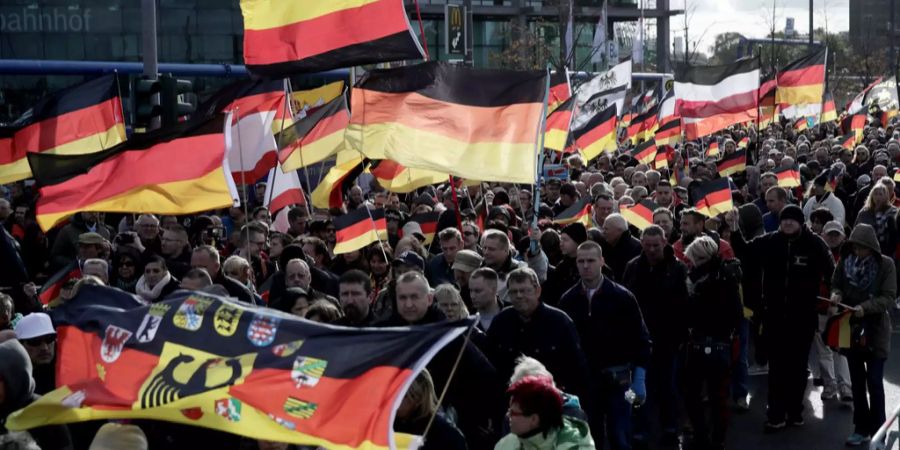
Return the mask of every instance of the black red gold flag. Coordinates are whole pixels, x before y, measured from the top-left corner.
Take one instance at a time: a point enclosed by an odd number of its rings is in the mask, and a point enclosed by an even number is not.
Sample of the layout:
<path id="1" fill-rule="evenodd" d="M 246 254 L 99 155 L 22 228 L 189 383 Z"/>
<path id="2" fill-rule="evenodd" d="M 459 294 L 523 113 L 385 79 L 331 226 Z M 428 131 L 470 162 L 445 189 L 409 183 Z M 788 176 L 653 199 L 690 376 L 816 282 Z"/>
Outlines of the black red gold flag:
<path id="1" fill-rule="evenodd" d="M 640 202 L 626 208 L 621 211 L 621 215 L 632 225 L 641 230 L 653 225 L 653 212 L 659 207 L 656 203 L 649 199 L 645 199 Z"/>
<path id="2" fill-rule="evenodd" d="M 700 184 L 693 188 L 691 194 L 691 198 L 694 202 L 694 207 L 701 213 L 709 217 L 712 217 L 732 210 L 733 204 L 730 186 L 727 178 L 717 178 Z"/>
<path id="3" fill-rule="evenodd" d="M 658 116 L 658 105 L 650 108 L 648 111 L 634 117 L 629 124 L 627 128 L 627 138 L 633 143 L 643 140 L 645 141 L 652 138 L 659 127 Z"/>
<path id="4" fill-rule="evenodd" d="M 837 113 L 835 104 L 833 96 L 830 92 L 826 92 L 823 99 L 823 105 L 821 115 L 820 123 L 825 123 L 837 120 Z"/>
<path id="5" fill-rule="evenodd" d="M 651 164 L 655 159 L 657 151 L 656 141 L 652 139 L 637 145 L 633 151 L 632 149 L 631 156 L 641 164 Z"/>
<path id="6" fill-rule="evenodd" d="M 393 417 L 409 385 L 433 354 L 472 325 L 474 320 L 445 322 L 399 329 L 353 329 L 325 326 L 284 313 L 193 291 L 181 290 L 152 305 L 124 308 L 113 302 L 126 293 L 104 286 L 83 286 L 78 295 L 52 312 L 58 330 L 57 389 L 9 416 L 5 426 L 14 431 L 49 425 L 108 419 L 152 419 L 203 427 L 259 439 L 330 448 L 387 450 L 395 444 L 392 434 Z"/>
<path id="7" fill-rule="evenodd" d="M 825 66 L 827 49 L 823 48 L 792 62 L 777 73 L 776 103 L 782 105 L 792 105 L 821 104 L 824 92 L 825 80 Z"/>
<path id="8" fill-rule="evenodd" d="M 613 104 L 601 111 L 600 111 L 590 118 L 584 126 L 578 129 L 572 131 L 575 145 L 581 152 L 586 161 L 590 161 L 602 153 L 607 152 L 614 152 L 617 146 L 616 137 L 616 106 Z"/>
<path id="9" fill-rule="evenodd" d="M 678 117 L 673 117 L 661 123 L 655 133 L 654 138 L 658 146 L 664 146 L 662 145 L 672 146 L 681 141 L 682 134 L 681 123 L 681 119 Z"/>
<path id="10" fill-rule="evenodd" d="M 336 243 L 334 249 L 334 254 L 342 254 L 361 249 L 372 243 L 377 242 L 382 236 L 386 237 L 386 221 L 383 209 L 369 209 L 364 206 L 334 218 L 334 222 L 336 234 Z"/>
<path id="11" fill-rule="evenodd" d="M 747 157 L 745 149 L 739 149 L 730 155 L 726 155 L 722 160 L 717 163 L 718 174 L 722 177 L 727 177 L 746 170 L 746 163 Z"/>
<path id="12" fill-rule="evenodd" d="M 433 211 L 431 212 L 427 212 L 414 215 L 410 217 L 409 222 L 415 222 L 419 224 L 423 234 L 425 237 L 425 245 L 431 245 L 437 231 L 438 222 L 440 217 L 440 212 Z"/>
<path id="13" fill-rule="evenodd" d="M 780 168 L 773 171 L 777 177 L 778 182 L 778 186 L 786 188 L 793 188 L 801 185 L 801 177 L 798 168 L 793 167 L 791 168 Z"/>
<path id="14" fill-rule="evenodd" d="M 564 70 L 562 71 L 553 71 L 550 75 L 550 89 L 548 101 L 548 114 L 554 111 L 564 102 L 572 97 L 572 91 L 570 83 L 568 71 Z"/>
<path id="15" fill-rule="evenodd" d="M 590 198 L 586 196 L 577 201 L 553 218 L 553 223 L 561 225 L 566 225 L 578 222 L 583 224 L 587 228 L 592 227 L 591 208 L 592 203 Z"/>
<path id="16" fill-rule="evenodd" d="M 828 318 L 824 331 L 822 335 L 825 345 L 835 350 L 845 349 L 849 349 L 852 343 L 851 328 L 850 321 L 854 311 L 846 311 L 842 313 L 834 315 Z"/>
<path id="17" fill-rule="evenodd" d="M 476 180 L 533 184 L 536 178 L 538 146 L 544 130 L 544 107 L 548 93 L 548 72 L 477 69 L 433 61 L 411 66 L 370 71 L 353 89 L 350 125 L 345 135 L 350 148 L 360 152 L 370 159 L 391 159 L 407 167 L 430 170 Z"/>
<path id="18" fill-rule="evenodd" d="M 854 145 L 858 144 L 862 140 L 867 118 L 865 111 L 861 111 L 849 114 L 841 120 L 841 129 L 843 133 L 853 133 L 855 137 Z"/>
<path id="19" fill-rule="evenodd" d="M 43 230 L 47 230 L 76 212 L 83 211 L 171 214 L 189 214 L 232 206 L 236 192 L 230 172 L 226 174 L 225 161 L 226 134 L 231 130 L 224 125 L 231 115 L 220 114 L 142 135 L 136 135 L 123 144 L 98 153 L 72 156 L 30 153 L 28 159 L 40 193 L 37 203 L 37 220 Z"/>
<path id="20" fill-rule="evenodd" d="M 300 169 L 320 162 L 337 153 L 344 145 L 344 132 L 349 122 L 349 115 L 345 96 L 340 95 L 307 116 L 298 120 L 275 136 L 278 148 L 278 158 L 284 171 Z"/>
<path id="21" fill-rule="evenodd" d="M 706 158 L 715 158 L 720 154 L 719 148 L 719 144 L 717 140 L 712 140 L 714 141 L 709 142 L 706 153 Z"/>
<path id="22" fill-rule="evenodd" d="M 42 305 L 48 305 L 59 298 L 63 287 L 69 281 L 81 277 L 81 271 L 77 260 L 73 260 L 68 264 L 57 272 L 47 280 L 44 283 L 38 293 L 38 298 Z"/>
<path id="23" fill-rule="evenodd" d="M 368 170 L 377 180 L 380 185 L 388 191 L 402 193 L 408 193 L 425 186 L 443 183 L 448 180 L 448 174 L 420 169 L 412 169 L 390 160 L 377 160 L 370 163 Z"/>
<path id="24" fill-rule="evenodd" d="M 358 177 L 363 171 L 365 166 L 363 157 L 357 157 L 341 162 L 339 156 L 337 165 L 331 168 L 323 179 L 311 194 L 311 200 L 314 207 L 323 209 L 336 208 L 340 208 L 343 206 L 344 196 L 353 185 Z"/>
<path id="25" fill-rule="evenodd" d="M 575 97 L 571 97 L 557 106 L 548 116 L 546 120 L 544 143 L 544 148 L 546 148 L 558 151 L 563 151 L 566 147 L 568 139 L 569 131 L 573 116 L 575 101 Z"/>
<path id="26" fill-rule="evenodd" d="M 424 51 L 411 28 L 403 0 L 333 1 L 240 0 L 244 25 L 244 57 L 248 70 L 255 75 L 273 78 L 304 72 L 318 72 L 339 68 L 393 61 L 422 59 Z"/>
<path id="27" fill-rule="evenodd" d="M 856 141 L 856 137 L 855 133 L 849 133 L 838 138 L 837 145 L 840 145 L 842 148 L 853 151 Z"/>
<path id="28" fill-rule="evenodd" d="M 0 185 L 33 177 L 26 156 L 31 153 L 58 155 L 80 155 L 98 152 L 111 148 L 125 141 L 125 123 L 116 75 L 107 75 L 53 93 L 43 98 L 10 127 L 0 133 Z"/>

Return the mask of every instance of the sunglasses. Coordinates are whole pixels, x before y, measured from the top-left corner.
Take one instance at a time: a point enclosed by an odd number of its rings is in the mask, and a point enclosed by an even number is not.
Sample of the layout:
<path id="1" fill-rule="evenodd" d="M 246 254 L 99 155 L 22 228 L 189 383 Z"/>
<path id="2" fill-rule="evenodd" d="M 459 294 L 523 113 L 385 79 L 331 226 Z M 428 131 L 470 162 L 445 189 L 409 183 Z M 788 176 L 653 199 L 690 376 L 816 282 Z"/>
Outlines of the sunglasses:
<path id="1" fill-rule="evenodd" d="M 120 260 L 119 266 L 122 267 L 134 267 L 135 265 L 133 261 L 125 260 L 121 261 Z"/>
<path id="2" fill-rule="evenodd" d="M 26 346 L 33 347 L 37 347 L 43 345 L 53 345 L 56 341 L 56 335 L 47 335 L 30 339 L 22 340 L 21 343 Z"/>

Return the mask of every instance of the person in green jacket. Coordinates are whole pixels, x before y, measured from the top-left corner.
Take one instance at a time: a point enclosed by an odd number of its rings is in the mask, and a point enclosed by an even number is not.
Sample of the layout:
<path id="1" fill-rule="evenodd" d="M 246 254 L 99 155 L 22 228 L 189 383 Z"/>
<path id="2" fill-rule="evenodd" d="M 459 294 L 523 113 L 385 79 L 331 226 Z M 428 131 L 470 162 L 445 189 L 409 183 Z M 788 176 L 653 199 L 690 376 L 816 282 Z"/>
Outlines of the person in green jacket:
<path id="1" fill-rule="evenodd" d="M 885 399 L 883 379 L 885 362 L 890 351 L 891 322 L 889 312 L 897 293 L 896 270 L 894 260 L 890 257 L 882 255 L 879 241 L 875 229 L 867 224 L 857 224 L 852 231 L 848 243 L 832 277 L 832 302 L 848 305 L 853 311 L 850 319 L 851 329 L 851 345 L 849 349 L 841 349 L 847 357 L 853 394 L 855 431 L 846 441 L 847 446 L 859 446 L 867 443 L 885 420 Z"/>
<path id="2" fill-rule="evenodd" d="M 510 397 L 510 405 L 507 413 L 511 432 L 496 444 L 495 450 L 541 450 L 545 449 L 568 450 L 594 450 L 595 446 L 587 422 L 563 415 L 563 397 L 549 377 L 527 376 L 509 386 L 507 392 Z"/>

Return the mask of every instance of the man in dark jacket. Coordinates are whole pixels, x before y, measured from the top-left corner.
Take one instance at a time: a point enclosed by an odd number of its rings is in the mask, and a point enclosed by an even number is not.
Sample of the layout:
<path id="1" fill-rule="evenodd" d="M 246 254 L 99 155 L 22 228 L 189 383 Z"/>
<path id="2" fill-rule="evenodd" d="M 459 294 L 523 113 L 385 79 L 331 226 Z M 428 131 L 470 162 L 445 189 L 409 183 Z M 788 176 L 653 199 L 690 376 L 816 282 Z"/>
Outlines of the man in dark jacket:
<path id="1" fill-rule="evenodd" d="M 588 360 L 592 397 L 588 405 L 594 405 L 588 412 L 591 419 L 591 429 L 597 442 L 602 442 L 604 427 L 609 434 L 610 446 L 614 449 L 631 449 L 631 405 L 625 400 L 625 393 L 630 387 L 639 402 L 646 398 L 645 375 L 651 352 L 650 336 L 633 294 L 624 287 L 602 275 L 603 261 L 603 250 L 595 241 L 587 241 L 578 246 L 577 263 L 582 281 L 563 295 L 559 305 L 574 321 Z"/>
<path id="2" fill-rule="evenodd" d="M 191 264 L 192 268 L 200 268 L 205 269 L 214 283 L 224 287 L 230 297 L 234 297 L 241 301 L 249 303 L 254 303 L 254 296 L 247 286 L 245 286 L 238 281 L 223 274 L 221 270 L 221 265 L 219 253 L 215 248 L 209 245 L 201 245 L 193 250 L 191 257 Z"/>
<path id="3" fill-rule="evenodd" d="M 502 377 L 507 380 L 512 374 L 518 357 L 525 355 L 540 360 L 554 376 L 557 385 L 564 391 L 588 400 L 587 363 L 573 322 L 564 312 L 540 301 L 541 287 L 534 271 L 528 268 L 521 268 L 510 273 L 507 281 L 509 295 L 512 306 L 501 311 L 492 322 L 488 332 L 488 340 L 494 355 L 492 359 Z"/>
<path id="4" fill-rule="evenodd" d="M 675 368 L 677 353 L 686 336 L 687 330 L 685 312 L 687 305 L 687 271 L 685 265 L 676 259 L 672 248 L 666 244 L 665 233 L 661 227 L 654 225 L 644 229 L 641 237 L 642 253 L 626 266 L 622 284 L 635 295 L 654 344 L 648 374 L 649 401 L 656 403 L 659 409 L 663 443 L 674 446 L 677 442 L 677 407 L 675 379 Z M 636 427 L 636 437 L 649 435 L 650 418 L 649 413 L 654 408 L 641 408 L 638 412 Z"/>
<path id="5" fill-rule="evenodd" d="M 544 295 L 542 300 L 552 305 L 558 303 L 559 295 L 566 291 L 579 282 L 578 270 L 576 265 L 577 247 L 583 242 L 587 240 L 587 232 L 585 226 L 581 223 L 577 222 L 568 225 L 562 229 L 559 237 L 562 260 L 548 273 L 548 277 L 542 289 Z"/>
<path id="6" fill-rule="evenodd" d="M 604 241 L 603 250 L 604 259 L 613 272 L 613 276 L 616 281 L 621 281 L 627 263 L 640 254 L 641 250 L 640 242 L 628 232 L 628 222 L 620 214 L 611 214 L 605 220 L 602 228 Z"/>
<path id="7" fill-rule="evenodd" d="M 99 222 L 99 215 L 95 212 L 81 212 L 74 215 L 71 222 L 63 227 L 56 236 L 50 255 L 50 265 L 51 269 L 58 269 L 63 267 L 76 257 L 78 252 L 78 242 L 79 236 L 85 233 L 92 232 L 97 233 L 107 241 L 111 239 L 109 228 L 104 224 Z"/>
<path id="8" fill-rule="evenodd" d="M 737 255 L 744 265 L 757 270 L 762 276 L 762 291 L 763 340 L 767 348 L 769 363 L 767 431 L 777 431 L 789 424 L 798 426 L 804 423 L 802 415 L 807 378 L 807 360 L 813 335 L 818 326 L 816 304 L 822 281 L 828 285 L 835 265 L 825 242 L 805 226 L 802 210 L 795 205 L 789 205 L 780 210 L 778 231 L 765 234 L 749 242 L 745 241 L 738 227 L 737 214 L 731 213 L 726 217 L 732 229 L 732 241 Z"/>
<path id="9" fill-rule="evenodd" d="M 458 229 L 454 228 L 445 228 L 438 235 L 439 244 L 441 252 L 430 259 L 425 267 L 425 274 L 431 286 L 437 286 L 444 283 L 454 283 L 454 273 L 452 269 L 456 254 L 460 250 L 464 247 L 462 235 Z"/>
<path id="10" fill-rule="evenodd" d="M 460 337 L 448 344 L 432 358 L 427 367 L 433 377 L 436 390 L 440 392 L 450 380 L 450 375 L 461 351 L 462 355 L 447 392 L 446 403 L 457 411 L 459 417 L 457 424 L 465 436 L 470 449 L 491 449 L 499 437 L 500 423 L 504 409 L 503 384 L 494 367 L 476 346 Z M 398 277 L 396 284 L 397 309 L 392 317 L 375 326 L 401 326 L 422 325 L 446 320 L 446 316 L 435 306 L 427 281 L 420 271 L 410 271 Z"/>

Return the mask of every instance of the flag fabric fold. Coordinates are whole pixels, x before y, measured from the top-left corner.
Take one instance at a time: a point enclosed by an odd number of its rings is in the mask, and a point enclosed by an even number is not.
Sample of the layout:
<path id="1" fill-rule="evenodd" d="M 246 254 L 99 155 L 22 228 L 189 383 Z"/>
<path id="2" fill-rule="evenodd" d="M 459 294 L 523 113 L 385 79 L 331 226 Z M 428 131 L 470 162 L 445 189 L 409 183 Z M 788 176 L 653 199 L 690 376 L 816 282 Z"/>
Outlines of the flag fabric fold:
<path id="1" fill-rule="evenodd" d="M 629 223 L 642 231 L 653 224 L 653 213 L 659 206 L 653 201 L 645 198 L 644 200 L 622 210 L 621 214 L 626 220 Z"/>
<path id="2" fill-rule="evenodd" d="M 553 218 L 552 223 L 560 225 L 566 225 L 577 222 L 583 224 L 586 228 L 590 228 L 592 225 L 591 211 L 592 203 L 590 198 L 586 196 L 577 201 Z"/>
<path id="3" fill-rule="evenodd" d="M 179 291 L 152 305 L 122 308 L 117 290 L 100 286 L 84 286 L 77 296 L 52 312 L 58 330 L 57 389 L 7 418 L 6 427 L 15 431 L 48 425 L 107 419 L 152 419 L 204 427 L 253 438 L 330 448 L 385 450 L 393 446 L 392 418 L 411 382 L 437 352 L 473 324 L 473 319 L 414 327 L 354 330 L 318 324 L 267 308 L 261 308 L 194 291 Z"/>
<path id="4" fill-rule="evenodd" d="M 334 254 L 341 254 L 359 250 L 379 240 L 382 236 L 387 237 L 387 232 L 385 215 L 383 209 L 373 209 L 363 206 L 333 219 L 336 235 L 336 243 L 334 249 Z"/>
<path id="5" fill-rule="evenodd" d="M 567 144 L 570 126 L 574 112 L 573 111 L 575 100 L 571 97 L 557 106 L 548 116 L 546 120 L 544 143 L 544 148 L 559 151 L 563 151 Z"/>
<path id="6" fill-rule="evenodd" d="M 294 2 L 282 0 L 240 0 L 244 25 L 244 57 L 248 70 L 256 76 L 277 77 L 304 72 L 319 72 L 332 69 L 392 61 L 422 59 L 424 51 L 411 28 L 403 0 L 352 0 L 309 2 Z"/>
<path id="7" fill-rule="evenodd" d="M 445 173 L 436 172 L 428 170 L 408 168 L 394 161 L 388 160 L 377 160 L 370 163 L 367 170 L 375 177 L 380 185 L 388 191 L 400 193 L 408 193 L 425 186 L 443 183 L 449 179 L 449 175 Z"/>
<path id="8" fill-rule="evenodd" d="M 757 108 L 760 77 L 759 62 L 758 58 L 742 59 L 730 65 L 702 67 L 683 66 L 676 69 L 674 88 L 676 100 L 676 114 L 682 117 L 682 123 L 687 139 L 691 140 L 708 135 L 732 125 L 756 120 L 758 116 Z"/>
<path id="9" fill-rule="evenodd" d="M 311 202 L 314 207 L 323 209 L 340 208 L 343 206 L 343 200 L 345 193 L 352 187 L 358 176 L 364 171 L 364 162 L 362 157 L 357 157 L 351 158 L 345 161 L 340 161 L 340 156 L 336 165 L 330 169 L 326 175 L 311 194 Z"/>
<path id="10" fill-rule="evenodd" d="M 631 153 L 631 156 L 641 164 L 650 164 L 655 160 L 657 152 L 657 147 L 655 141 L 651 139 L 642 143 L 637 145 Z"/>
<path id="11" fill-rule="evenodd" d="M 278 158 L 284 170 L 297 170 L 320 162 L 334 155 L 344 147 L 344 134 L 350 119 L 345 96 L 339 96 L 318 108 L 313 112 L 298 120 L 275 136 L 278 149 Z"/>
<path id="12" fill-rule="evenodd" d="M 617 128 L 616 125 L 617 117 L 615 104 L 612 104 L 605 109 L 598 112 L 580 128 L 572 131 L 575 146 L 580 150 L 585 160 L 590 161 L 605 152 L 613 152 L 617 149 L 616 132 Z"/>
<path id="13" fill-rule="evenodd" d="M 124 116 L 116 76 L 107 75 L 53 93 L 43 98 L 9 127 L 0 131 L 0 185 L 33 177 L 27 158 L 27 154 L 70 155 L 80 155 L 98 152 L 111 148 L 125 141 L 126 137 Z"/>
<path id="14" fill-rule="evenodd" d="M 225 155 L 231 127 L 224 127 L 231 115 L 219 114 L 207 119 L 201 119 L 135 137 L 120 145 L 98 153 L 71 156 L 34 153 L 27 155 L 40 193 L 37 203 L 37 220 L 42 229 L 47 230 L 76 212 L 83 211 L 170 214 L 188 214 L 233 206 L 235 190 Z"/>
<path id="15" fill-rule="evenodd" d="M 786 188 L 793 188 L 801 185 L 801 178 L 800 173 L 797 167 L 790 167 L 786 168 L 780 168 L 773 171 L 778 179 L 778 186 Z"/>
<path id="16" fill-rule="evenodd" d="M 561 71 L 553 71 L 550 75 L 550 88 L 548 102 L 548 114 L 549 114 L 556 110 L 559 106 L 572 97 L 572 93 L 568 70 Z"/>
<path id="17" fill-rule="evenodd" d="M 809 104 L 821 104 L 824 93 L 825 79 L 825 68 L 827 49 L 824 47 L 790 63 L 778 72 L 776 79 L 777 86 L 776 91 L 776 103 L 789 106 L 797 106 Z"/>
<path id="18" fill-rule="evenodd" d="M 727 178 L 719 178 L 704 182 L 699 184 L 692 189 L 691 196 L 694 202 L 694 206 L 700 213 L 710 217 L 725 213 L 732 210 L 733 204 L 729 182 Z"/>
<path id="19" fill-rule="evenodd" d="M 730 155 L 726 155 L 722 160 L 718 162 L 717 167 L 718 172 L 721 177 L 727 177 L 744 171 L 746 170 L 747 152 L 741 148 Z"/>
<path id="20" fill-rule="evenodd" d="M 350 124 L 345 136 L 350 147 L 373 159 L 391 159 L 407 167 L 446 172 L 459 177 L 479 180 L 533 184 L 537 171 L 538 142 L 544 129 L 544 103 L 547 97 L 547 71 L 482 70 L 436 62 L 428 62 L 413 66 L 371 71 L 353 90 Z"/>

